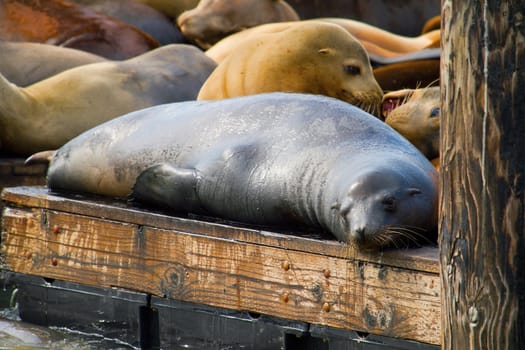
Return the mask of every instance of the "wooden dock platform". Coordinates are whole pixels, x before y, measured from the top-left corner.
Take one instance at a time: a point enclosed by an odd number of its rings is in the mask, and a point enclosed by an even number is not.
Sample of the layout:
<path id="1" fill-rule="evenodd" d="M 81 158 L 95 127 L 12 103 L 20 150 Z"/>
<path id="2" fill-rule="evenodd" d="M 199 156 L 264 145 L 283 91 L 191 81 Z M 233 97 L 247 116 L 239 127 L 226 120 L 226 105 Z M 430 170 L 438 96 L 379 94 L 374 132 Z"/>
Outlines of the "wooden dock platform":
<path id="1" fill-rule="evenodd" d="M 106 288 L 119 288 L 161 298 L 266 315 L 344 330 L 351 330 L 436 345 L 440 344 L 440 285 L 438 251 L 436 247 L 396 250 L 374 253 L 359 252 L 328 237 L 312 234 L 293 234 L 246 227 L 204 218 L 178 217 L 135 207 L 126 202 L 92 197 L 55 195 L 42 186 L 21 186 L 3 189 L 4 206 L 2 229 L 2 252 L 8 270 L 18 273 Z"/>

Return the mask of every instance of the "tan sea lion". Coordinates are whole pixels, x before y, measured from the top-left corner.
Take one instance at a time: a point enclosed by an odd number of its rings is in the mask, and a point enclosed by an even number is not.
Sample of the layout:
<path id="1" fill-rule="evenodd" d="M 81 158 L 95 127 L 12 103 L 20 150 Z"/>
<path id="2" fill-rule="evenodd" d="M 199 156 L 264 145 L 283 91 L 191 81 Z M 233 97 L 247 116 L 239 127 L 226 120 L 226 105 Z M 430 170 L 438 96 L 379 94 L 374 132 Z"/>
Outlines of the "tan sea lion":
<path id="1" fill-rule="evenodd" d="M 418 89 L 407 89 L 386 93 L 383 98 L 383 114 L 386 123 L 392 127 L 419 149 L 429 160 L 433 160 L 439 156 L 440 120 L 440 90 L 438 86 Z"/>
<path id="2" fill-rule="evenodd" d="M 149 35 L 138 29 L 114 18 L 110 17 L 86 7 L 61 0 L 1 0 L 0 5 L 0 40 L 38 42 L 79 49 L 111 59 L 126 59 L 143 53 L 159 46 L 158 42 Z"/>
<path id="3" fill-rule="evenodd" d="M 234 55 L 227 56 L 217 67 L 205 83 L 199 93 L 198 99 L 202 100 L 217 99 L 275 91 L 298 92 L 331 96 L 359 106 L 366 109 L 381 102 L 382 90 L 374 78 L 367 53 L 355 38 L 339 26 L 332 24 L 315 21 L 289 22 L 289 25 L 282 30 L 258 35 L 252 40 L 243 43 L 242 47 L 237 47 Z"/>
<path id="4" fill-rule="evenodd" d="M 57 148 L 76 135 L 98 124 L 128 112 L 154 105 L 179 101 L 194 100 L 202 84 L 215 67 L 215 63 L 194 46 L 181 44 L 171 44 L 151 51 L 132 59 L 121 61 L 106 61 L 73 68 L 24 88 L 12 84 L 0 75 L 0 142 L 2 151 L 12 154 L 25 156 L 39 151 Z"/>
<path id="5" fill-rule="evenodd" d="M 441 0 L 354 0 L 349 1 L 335 0 L 286 0 L 296 11 L 302 19 L 307 19 L 325 17 L 338 17 L 351 19 L 361 21 L 397 34 L 408 36 L 412 36 L 419 35 L 426 20 L 441 12 Z"/>
<path id="6" fill-rule="evenodd" d="M 177 22 L 182 32 L 187 39 L 195 43 L 203 49 L 207 49 L 220 40 L 229 35 L 261 24 L 277 22 L 297 21 L 300 18 L 290 5 L 283 0 L 200 0 L 198 6 L 181 14 L 178 18 Z"/>
<path id="7" fill-rule="evenodd" d="M 342 18 L 330 17 L 325 18 L 320 18 L 317 20 L 327 21 L 341 26 L 362 42 L 363 46 L 368 50 L 367 45 L 369 43 L 375 47 L 379 47 L 395 54 L 401 54 L 420 50 L 428 48 L 439 48 L 440 42 L 440 29 L 434 30 L 415 37 L 411 37 L 399 35 L 393 33 L 360 21 Z"/>
<path id="8" fill-rule="evenodd" d="M 367 51 L 372 61 L 377 60 L 379 61 L 397 58 L 411 53 L 433 48 L 439 48 L 440 34 L 439 29 L 418 37 L 406 37 L 394 34 L 376 27 L 371 26 L 361 22 L 337 18 L 320 18 L 311 20 L 304 20 L 301 22 L 316 21 L 321 21 L 340 25 L 357 39 Z M 256 26 L 230 35 L 222 39 L 207 50 L 206 54 L 217 62 L 219 62 L 232 52 L 235 52 L 237 47 L 248 41 L 254 40 L 254 37 L 264 34 L 282 31 L 297 22 L 291 21 L 292 22 L 269 23 Z"/>
<path id="9" fill-rule="evenodd" d="M 106 58 L 83 51 L 69 48 L 46 44 L 26 42 L 14 42 L 0 41 L 0 73 L 9 81 L 19 86 L 26 86 L 34 83 L 73 67 L 92 63 L 105 61 Z"/>

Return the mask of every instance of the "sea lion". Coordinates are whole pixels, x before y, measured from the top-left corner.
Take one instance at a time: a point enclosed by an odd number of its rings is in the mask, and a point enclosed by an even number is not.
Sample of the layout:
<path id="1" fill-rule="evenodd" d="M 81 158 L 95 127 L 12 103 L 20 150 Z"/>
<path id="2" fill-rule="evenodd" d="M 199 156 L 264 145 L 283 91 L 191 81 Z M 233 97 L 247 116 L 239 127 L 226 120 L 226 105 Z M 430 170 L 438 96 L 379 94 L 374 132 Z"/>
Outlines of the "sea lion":
<path id="1" fill-rule="evenodd" d="M 79 50 L 47 44 L 24 42 L 16 42 L 0 41 L 0 73 L 9 81 L 19 86 L 27 86 L 63 71 L 78 66 L 92 63 L 106 61 L 103 57 Z"/>
<path id="2" fill-rule="evenodd" d="M 300 22 L 322 22 L 335 24 L 340 26 L 346 30 L 356 38 L 363 46 L 369 55 L 373 66 L 382 65 L 381 61 L 396 60 L 404 60 L 403 56 L 419 52 L 424 52 L 430 49 L 439 49 L 440 34 L 439 30 L 433 31 L 418 37 L 406 37 L 394 34 L 384 30 L 356 21 L 338 18 L 317 18 L 319 19 L 304 20 Z M 280 32 L 296 24 L 297 21 L 262 24 L 227 36 L 205 51 L 207 55 L 219 63 L 230 54 L 246 43 L 254 40 L 261 35 Z"/>
<path id="3" fill-rule="evenodd" d="M 187 10 L 191 9 L 197 6 L 199 0 L 138 0 L 138 1 L 158 10 L 159 11 L 169 16 L 170 18 L 175 19 L 182 13 Z"/>
<path id="4" fill-rule="evenodd" d="M 441 28 L 441 17 L 442 16 L 439 15 L 435 16 L 426 21 L 422 29 L 421 34 L 424 34 L 432 31 Z"/>
<path id="5" fill-rule="evenodd" d="M 184 12 L 177 18 L 177 22 L 182 32 L 187 39 L 195 43 L 203 49 L 207 49 L 220 40 L 233 33 L 262 24 L 277 22 L 297 21 L 300 18 L 290 5 L 283 0 L 200 0 L 198 5 L 193 9 Z"/>
<path id="6" fill-rule="evenodd" d="M 440 72 L 440 48 L 432 48 L 413 52 L 395 57 L 389 58 L 380 58 L 374 55 L 370 55 L 375 78 L 384 91 L 392 91 L 406 89 L 415 89 L 424 86 L 428 86 L 439 80 Z"/>
<path id="7" fill-rule="evenodd" d="M 333 17 L 326 17 L 317 19 L 339 25 L 344 28 L 362 42 L 363 46 L 367 49 L 367 43 L 371 43 L 388 51 L 399 54 L 407 53 L 429 48 L 439 48 L 440 44 L 440 29 L 430 31 L 415 37 L 411 37 L 399 35 L 368 24 L 363 22 L 349 19 Z"/>
<path id="8" fill-rule="evenodd" d="M 11 84 L 0 73 L 0 144 L 4 152 L 23 156 L 46 149 L 55 149 L 83 131 L 107 120 L 134 110 L 158 104 L 195 99 L 202 84 L 215 67 L 215 63 L 194 46 L 181 44 L 167 45 L 126 61 L 107 61 L 76 67 L 24 88 Z"/>
<path id="9" fill-rule="evenodd" d="M 141 30 L 153 37 L 160 45 L 164 45 L 174 43 L 184 43 L 186 41 L 176 24 L 165 14 L 143 3 L 133 0 L 70 0 L 68 1 L 88 7 L 96 11 L 120 20 Z"/>
<path id="10" fill-rule="evenodd" d="M 272 91 L 297 92 L 328 95 L 367 109 L 374 108 L 382 99 L 382 90 L 374 78 L 368 55 L 358 41 L 342 28 L 333 24 L 314 21 L 290 22 L 283 30 L 263 33 L 243 43 L 242 47 L 237 47 L 234 55 L 230 55 L 223 59 L 201 88 L 197 99 L 201 100 L 226 98 Z"/>
<path id="11" fill-rule="evenodd" d="M 320 228 L 332 233 L 337 239 L 363 249 L 378 248 L 401 239 L 431 232 L 437 227 L 438 180 L 434 167 L 414 146 L 382 121 L 351 105 L 327 96 L 290 93 L 268 93 L 214 101 L 192 101 L 156 106 L 131 113 L 98 126 L 73 139 L 55 152 L 47 173 L 47 186 L 54 191 L 82 192 L 121 197 L 130 195 L 137 201 L 170 208 L 176 212 L 205 214 L 247 223 L 267 225 L 301 225 Z"/>
<path id="12" fill-rule="evenodd" d="M 88 8 L 61 0 L 2 0 L 0 4 L 0 40 L 38 42 L 79 49 L 111 59 L 126 59 L 143 53 L 159 46 L 159 43 L 150 36 L 142 31 L 125 23 Z"/>
<path id="13" fill-rule="evenodd" d="M 307 19 L 325 17 L 334 17 L 334 16 L 356 20 L 384 29 L 391 32 L 405 36 L 412 36 L 419 35 L 422 27 L 427 19 L 441 12 L 441 2 L 436 0 L 405 0 L 401 1 L 387 0 L 353 0 L 349 1 L 333 0 L 314 1 L 296 0 L 286 0 L 292 6 L 302 19 Z"/>
<path id="14" fill-rule="evenodd" d="M 416 89 L 405 89 L 386 93 L 383 98 L 383 114 L 386 123 L 396 130 L 419 149 L 428 159 L 433 160 L 439 156 L 440 122 L 440 90 L 438 86 Z"/>

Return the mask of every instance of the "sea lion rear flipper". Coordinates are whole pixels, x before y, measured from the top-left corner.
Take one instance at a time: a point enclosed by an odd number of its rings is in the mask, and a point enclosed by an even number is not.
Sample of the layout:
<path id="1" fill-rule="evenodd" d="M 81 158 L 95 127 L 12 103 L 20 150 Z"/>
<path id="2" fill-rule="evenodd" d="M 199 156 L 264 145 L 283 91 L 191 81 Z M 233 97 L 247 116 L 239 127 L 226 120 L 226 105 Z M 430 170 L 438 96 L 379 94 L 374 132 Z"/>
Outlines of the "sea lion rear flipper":
<path id="1" fill-rule="evenodd" d="M 50 163 L 56 152 L 56 150 L 49 150 L 47 151 L 43 151 L 35 153 L 30 156 L 25 160 L 24 164 L 27 165 L 40 164 L 44 164 L 48 165 Z"/>
<path id="2" fill-rule="evenodd" d="M 198 211 L 199 205 L 196 190 L 198 175 L 196 170 L 191 168 L 181 168 L 165 163 L 161 163 L 148 168 L 141 173 L 137 178 L 131 194 L 132 200 L 153 204 L 157 206 L 167 206 L 177 211 L 186 212 L 193 212 Z"/>

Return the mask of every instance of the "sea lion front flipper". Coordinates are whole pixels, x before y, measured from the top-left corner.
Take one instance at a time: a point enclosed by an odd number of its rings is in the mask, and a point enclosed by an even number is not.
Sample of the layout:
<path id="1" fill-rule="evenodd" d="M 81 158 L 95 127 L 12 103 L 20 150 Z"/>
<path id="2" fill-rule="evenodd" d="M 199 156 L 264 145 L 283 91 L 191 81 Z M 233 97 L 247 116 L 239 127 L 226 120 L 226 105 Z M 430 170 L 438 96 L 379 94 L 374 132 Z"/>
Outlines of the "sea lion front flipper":
<path id="1" fill-rule="evenodd" d="M 199 211 L 199 207 L 198 198 L 196 192 L 196 187 L 199 176 L 196 170 L 192 168 L 181 168 L 165 163 L 160 163 L 144 170 L 137 178 L 131 194 L 132 200 L 152 204 L 158 206 L 166 206 L 177 211 L 186 212 L 192 212 Z"/>

